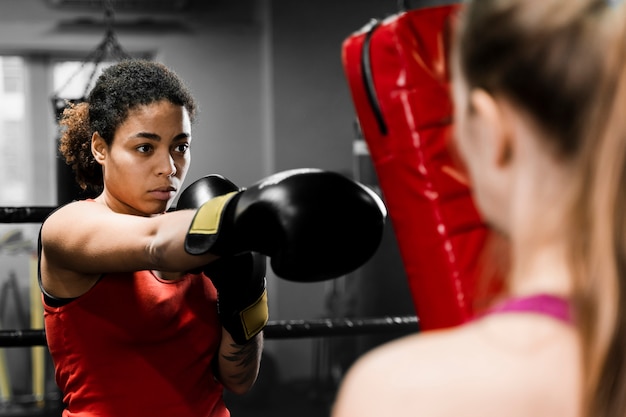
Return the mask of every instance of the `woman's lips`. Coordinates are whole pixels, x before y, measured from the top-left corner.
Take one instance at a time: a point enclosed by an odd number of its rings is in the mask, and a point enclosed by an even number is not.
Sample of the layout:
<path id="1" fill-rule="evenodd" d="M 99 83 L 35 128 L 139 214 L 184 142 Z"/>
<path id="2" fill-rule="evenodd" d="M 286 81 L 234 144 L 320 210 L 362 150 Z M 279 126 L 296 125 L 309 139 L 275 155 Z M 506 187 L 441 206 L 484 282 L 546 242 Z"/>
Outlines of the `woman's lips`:
<path id="1" fill-rule="evenodd" d="M 169 200 L 175 196 L 176 189 L 175 191 L 175 189 L 170 187 L 171 188 L 161 188 L 150 191 L 150 193 L 155 199 L 160 200 L 166 201 Z"/>

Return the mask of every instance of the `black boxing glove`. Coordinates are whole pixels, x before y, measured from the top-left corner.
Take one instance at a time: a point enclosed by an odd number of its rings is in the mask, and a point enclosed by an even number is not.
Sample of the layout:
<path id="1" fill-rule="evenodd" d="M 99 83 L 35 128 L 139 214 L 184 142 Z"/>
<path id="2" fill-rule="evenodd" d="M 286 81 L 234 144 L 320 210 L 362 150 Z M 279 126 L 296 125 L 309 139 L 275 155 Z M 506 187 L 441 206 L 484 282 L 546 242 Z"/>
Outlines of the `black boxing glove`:
<path id="1" fill-rule="evenodd" d="M 354 270 L 366 262 L 375 252 L 381 241 L 387 211 L 382 201 L 372 190 L 340 174 L 316 169 L 298 169 L 278 173 L 264 179 L 250 187 L 212 198 L 198 209 L 187 234 L 185 248 L 188 253 L 197 255 L 209 252 L 220 256 L 231 255 L 248 251 L 255 251 L 270 257 L 272 269 L 280 277 L 291 281 L 310 282 L 336 278 Z"/>
<path id="2" fill-rule="evenodd" d="M 269 317 L 265 278 L 266 266 L 266 257 L 255 252 L 247 252 L 220 258 L 204 267 L 203 272 L 213 283 L 217 290 L 218 296 L 218 314 L 221 324 L 230 334 L 236 343 L 243 345 L 264 329 Z"/>
<path id="3" fill-rule="evenodd" d="M 239 254 L 222 257 L 204 267 L 203 272 L 212 282 L 217 290 L 218 296 L 218 314 L 221 324 L 230 334 L 235 342 L 243 345 L 255 336 L 265 327 L 269 315 L 268 310 L 265 275 L 266 271 L 266 257 L 258 253 L 244 252 Z M 179 197 L 176 210 L 198 208 L 209 199 L 239 189 L 236 185 L 220 175 L 209 175 L 195 182 L 184 190 Z"/>

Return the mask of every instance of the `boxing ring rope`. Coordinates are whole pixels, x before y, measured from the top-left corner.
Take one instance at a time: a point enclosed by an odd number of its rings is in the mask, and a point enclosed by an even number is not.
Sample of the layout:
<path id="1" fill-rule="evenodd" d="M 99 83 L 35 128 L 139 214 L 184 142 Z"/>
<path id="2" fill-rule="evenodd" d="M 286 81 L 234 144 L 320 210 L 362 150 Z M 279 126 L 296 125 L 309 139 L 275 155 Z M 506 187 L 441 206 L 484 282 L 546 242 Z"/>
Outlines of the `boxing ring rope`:
<path id="1" fill-rule="evenodd" d="M 409 331 L 417 331 L 418 320 L 416 316 L 398 316 L 394 317 L 388 317 L 357 319 L 327 319 L 305 320 L 285 320 L 269 321 L 264 330 L 264 339 L 308 338 L 317 337 L 367 335 L 384 333 L 385 334 Z M 0 330 L 0 348 L 15 347 L 46 346 L 45 331 L 40 329 L 26 329 L 16 330 Z"/>
<path id="2" fill-rule="evenodd" d="M 39 207 L 0 207 L 0 223 L 42 223 L 50 213 L 58 207 L 41 206 Z"/>
<path id="3" fill-rule="evenodd" d="M 306 320 L 270 320 L 264 330 L 264 338 L 269 339 L 303 338 L 383 334 L 418 331 L 418 318 L 414 316 L 389 316 L 387 317 L 361 318 L 333 318 Z M 44 329 L 10 329 L 8 330 L 0 330 L 0 348 L 14 347 L 47 346 Z M 38 207 L 0 207 L 0 223 L 40 223 L 58 207 L 40 206 Z"/>

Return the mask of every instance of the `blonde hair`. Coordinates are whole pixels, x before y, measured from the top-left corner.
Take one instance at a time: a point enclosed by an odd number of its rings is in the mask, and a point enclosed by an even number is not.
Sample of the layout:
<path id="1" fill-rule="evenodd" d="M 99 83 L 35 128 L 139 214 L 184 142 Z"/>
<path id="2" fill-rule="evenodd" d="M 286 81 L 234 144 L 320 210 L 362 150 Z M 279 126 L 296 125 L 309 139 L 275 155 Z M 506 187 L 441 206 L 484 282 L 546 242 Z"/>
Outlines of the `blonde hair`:
<path id="1" fill-rule="evenodd" d="M 572 303 L 580 335 L 583 354 L 584 389 L 582 401 L 585 415 L 599 417 L 626 416 L 626 363 L 623 358 L 626 351 L 626 198 L 626 148 L 626 115 L 623 111 L 626 98 L 626 13 L 624 4 L 613 7 L 605 0 L 477 0 L 468 2 L 458 21 L 455 56 L 464 77 L 471 88 L 481 88 L 493 94 L 504 95 L 526 110 L 546 133 L 547 149 L 559 160 L 575 169 L 575 175 L 567 190 L 571 203 L 568 237 L 574 284 Z"/>
<path id="2" fill-rule="evenodd" d="M 577 275 L 578 303 L 578 320 L 585 351 L 586 384 L 588 416 L 626 416 L 626 364 L 624 357 L 626 350 L 626 188 L 626 128 L 624 116 L 626 100 L 626 8 L 622 4 L 608 15 L 601 30 L 604 52 L 604 71 L 599 77 L 596 86 L 598 91 L 594 100 L 591 120 L 585 132 L 586 141 L 580 155 L 580 191 L 575 211 L 581 227 L 573 240 L 576 251 L 573 256 L 587 261 L 578 265 L 582 274 Z"/>

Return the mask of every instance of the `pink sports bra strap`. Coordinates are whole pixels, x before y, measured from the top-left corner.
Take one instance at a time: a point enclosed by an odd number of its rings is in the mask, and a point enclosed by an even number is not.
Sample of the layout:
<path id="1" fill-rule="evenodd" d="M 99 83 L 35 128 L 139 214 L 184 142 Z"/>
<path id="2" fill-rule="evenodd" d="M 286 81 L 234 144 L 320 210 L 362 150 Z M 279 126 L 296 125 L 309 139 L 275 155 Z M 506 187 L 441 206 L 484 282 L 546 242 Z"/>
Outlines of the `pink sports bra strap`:
<path id="1" fill-rule="evenodd" d="M 570 303 L 566 298 L 561 297 L 549 294 L 538 294 L 530 296 L 511 298 L 505 300 L 495 305 L 488 310 L 486 314 L 510 313 L 521 312 L 535 313 L 549 316 L 568 324 L 572 324 L 573 320 Z"/>

